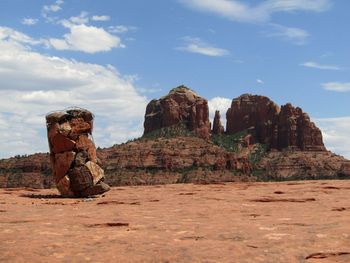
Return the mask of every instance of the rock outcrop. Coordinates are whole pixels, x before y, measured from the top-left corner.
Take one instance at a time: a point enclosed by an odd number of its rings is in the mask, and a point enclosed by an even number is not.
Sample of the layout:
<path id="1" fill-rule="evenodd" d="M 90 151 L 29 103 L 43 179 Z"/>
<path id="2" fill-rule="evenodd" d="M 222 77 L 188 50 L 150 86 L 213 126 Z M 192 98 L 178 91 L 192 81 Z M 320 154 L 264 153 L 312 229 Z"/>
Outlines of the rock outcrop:
<path id="1" fill-rule="evenodd" d="M 113 186 L 179 183 L 210 183 L 231 181 L 323 179 L 350 178 L 350 162 L 342 157 L 325 150 L 321 132 L 310 120 L 309 116 L 300 109 L 288 104 L 280 107 L 268 98 L 263 96 L 243 95 L 232 101 L 231 107 L 227 112 L 227 129 L 225 134 L 221 123 L 219 111 L 215 115 L 212 133 L 220 136 L 210 136 L 210 127 L 207 101 L 186 87 L 181 86 L 169 92 L 167 96 L 151 101 L 147 106 L 144 125 L 145 129 L 144 136 L 129 142 L 96 151 L 94 144 L 90 137 L 92 129 L 92 114 L 72 112 L 48 115 L 48 133 L 51 154 L 37 154 L 0 160 L 0 187 L 22 187 L 49 188 L 63 179 L 73 185 L 69 189 L 76 195 L 89 195 L 91 186 L 99 184 L 102 173 L 100 166 L 104 169 L 106 182 Z M 50 165 L 50 155 L 53 166 L 53 174 Z"/>
<path id="2" fill-rule="evenodd" d="M 271 151 L 261 159 L 259 163 L 255 166 L 256 172 L 260 171 L 262 181 L 263 180 L 294 180 L 317 179 L 327 179 L 350 178 L 350 161 L 346 160 L 344 157 L 336 155 L 328 151 L 287 151 L 283 152 L 277 151 Z"/>
<path id="3" fill-rule="evenodd" d="M 195 92 L 184 86 L 180 86 L 168 92 L 169 94 L 157 100 L 153 100 L 147 105 L 144 124 L 144 134 L 147 134 L 155 130 L 183 123 L 190 131 L 194 131 L 200 137 L 208 139 L 210 136 L 210 126 L 208 104 L 207 100 L 197 95 Z"/>
<path id="4" fill-rule="evenodd" d="M 109 190 L 109 186 L 103 182 L 104 172 L 97 162 L 98 161 L 95 146 L 91 137 L 93 126 L 93 116 L 91 112 L 83 109 L 69 109 L 71 110 L 51 113 L 46 116 L 47 128 L 51 162 L 54 180 L 59 191 L 63 196 L 87 196 L 100 194 Z"/>
<path id="5" fill-rule="evenodd" d="M 221 123 L 221 116 L 219 111 L 217 110 L 216 109 L 214 118 L 213 123 L 212 135 L 213 134 L 215 134 L 220 135 L 224 133 L 224 128 Z"/>
<path id="6" fill-rule="evenodd" d="M 258 142 L 267 145 L 269 149 L 274 149 L 281 150 L 286 148 L 305 151 L 325 151 L 321 132 L 311 120 L 307 114 L 302 111 L 299 107 L 295 108 L 289 103 L 281 107 L 281 108 L 267 97 L 254 95 L 245 94 L 232 101 L 231 107 L 227 112 L 227 127 L 226 132 L 231 135 L 244 130 L 249 130 L 254 136 Z"/>
<path id="7" fill-rule="evenodd" d="M 188 182 L 199 183 L 209 183 L 227 181 L 238 181 L 243 179 L 248 180 L 255 180 L 251 175 L 252 167 L 246 155 L 227 151 L 200 138 L 194 137 L 177 137 L 173 138 L 158 138 L 154 140 L 146 139 L 141 139 L 136 141 L 102 150 L 99 155 L 102 161 L 106 176 L 106 180 L 109 184 L 114 185 L 153 184 L 176 183 L 184 183 Z"/>

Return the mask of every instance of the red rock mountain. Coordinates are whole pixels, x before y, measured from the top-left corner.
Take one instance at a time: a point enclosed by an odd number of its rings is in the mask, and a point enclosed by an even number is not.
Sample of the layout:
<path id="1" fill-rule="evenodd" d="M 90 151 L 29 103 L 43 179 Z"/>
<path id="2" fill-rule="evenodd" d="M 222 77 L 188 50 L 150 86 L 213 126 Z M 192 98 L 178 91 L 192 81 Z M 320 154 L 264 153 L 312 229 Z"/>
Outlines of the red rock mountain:
<path id="1" fill-rule="evenodd" d="M 289 103 L 281 107 L 281 108 L 267 97 L 255 95 L 245 94 L 233 100 L 231 106 L 228 110 L 226 115 L 227 119 L 227 127 L 226 132 L 229 134 L 234 134 L 241 131 L 246 130 L 254 134 L 255 139 L 260 143 L 267 145 L 269 149 L 276 149 L 281 150 L 287 148 L 305 151 L 326 151 L 322 138 L 322 133 L 310 119 L 308 115 L 299 108 L 294 107 Z"/>
<path id="2" fill-rule="evenodd" d="M 227 129 L 225 133 L 221 124 L 220 113 L 216 112 L 211 136 L 207 101 L 186 87 L 182 86 L 170 91 L 168 95 L 149 103 L 146 110 L 144 126 L 145 126 L 144 136 L 129 142 L 98 150 L 97 155 L 105 172 L 106 182 L 113 186 L 124 185 L 157 184 L 193 182 L 198 183 L 208 183 L 228 181 L 281 180 L 350 178 L 350 161 L 326 150 L 323 144 L 321 132 L 302 110 L 294 107 L 290 104 L 280 107 L 264 96 L 243 95 L 233 100 L 231 107 L 227 112 Z M 48 154 L 36 154 L 25 157 L 16 157 L 0 160 L 0 187 L 20 187 L 51 188 L 54 183 Z"/>
<path id="3" fill-rule="evenodd" d="M 157 100 L 153 100 L 147 105 L 144 123 L 144 134 L 147 134 L 155 130 L 183 123 L 189 130 L 194 132 L 201 137 L 208 139 L 210 136 L 210 127 L 208 103 L 207 100 L 197 95 L 195 92 L 184 86 L 180 86 L 169 91 L 169 94 Z"/>

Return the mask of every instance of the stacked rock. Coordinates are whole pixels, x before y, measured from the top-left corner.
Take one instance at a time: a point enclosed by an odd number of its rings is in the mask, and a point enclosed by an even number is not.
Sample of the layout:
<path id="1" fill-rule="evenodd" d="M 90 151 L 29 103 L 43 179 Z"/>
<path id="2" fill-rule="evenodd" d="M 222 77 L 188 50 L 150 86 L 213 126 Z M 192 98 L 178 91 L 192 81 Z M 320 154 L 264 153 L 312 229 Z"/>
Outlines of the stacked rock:
<path id="1" fill-rule="evenodd" d="M 64 196 L 68 196 L 83 197 L 101 194 L 109 190 L 109 186 L 103 182 L 104 178 L 104 171 L 98 164 L 98 160 L 94 143 L 92 139 L 93 121 L 93 114 L 87 110 L 79 108 L 74 108 L 68 110 L 50 113 L 46 117 L 47 128 L 50 153 L 50 159 L 52 167 L 54 179 L 58 190 Z"/>

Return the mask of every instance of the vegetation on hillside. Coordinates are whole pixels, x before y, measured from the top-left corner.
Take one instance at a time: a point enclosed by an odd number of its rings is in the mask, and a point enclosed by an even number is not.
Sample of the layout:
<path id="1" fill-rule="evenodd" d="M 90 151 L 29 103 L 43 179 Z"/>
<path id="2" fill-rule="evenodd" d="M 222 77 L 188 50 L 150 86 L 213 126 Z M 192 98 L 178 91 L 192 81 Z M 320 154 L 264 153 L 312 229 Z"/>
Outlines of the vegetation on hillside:
<path id="1" fill-rule="evenodd" d="M 216 145 L 223 148 L 227 151 L 232 152 L 238 152 L 240 149 L 241 142 L 244 137 L 248 134 L 246 130 L 245 130 L 243 131 L 242 131 L 232 135 L 228 134 L 216 135 L 212 135 L 212 142 Z"/>

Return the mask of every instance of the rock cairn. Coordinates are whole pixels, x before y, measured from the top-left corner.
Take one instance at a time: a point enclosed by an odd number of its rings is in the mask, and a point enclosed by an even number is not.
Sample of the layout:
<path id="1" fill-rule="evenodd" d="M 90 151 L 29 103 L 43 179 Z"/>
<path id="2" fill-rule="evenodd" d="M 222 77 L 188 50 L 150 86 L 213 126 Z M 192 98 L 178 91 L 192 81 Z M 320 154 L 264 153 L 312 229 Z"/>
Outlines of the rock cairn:
<path id="1" fill-rule="evenodd" d="M 47 129 L 50 152 L 50 159 L 52 167 L 54 180 L 59 191 L 63 196 L 68 196 L 83 197 L 101 194 L 109 190 L 109 186 L 103 182 L 104 178 L 104 171 L 98 164 L 98 160 L 94 143 L 92 139 L 93 121 L 93 114 L 87 110 L 79 108 L 74 108 L 68 110 L 50 113 L 46 117 Z"/>

